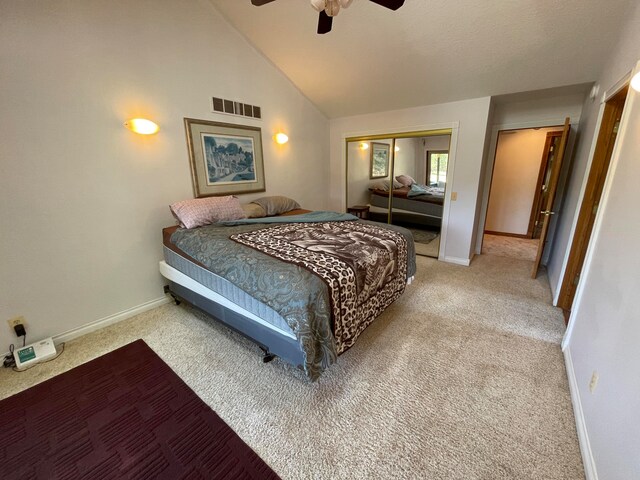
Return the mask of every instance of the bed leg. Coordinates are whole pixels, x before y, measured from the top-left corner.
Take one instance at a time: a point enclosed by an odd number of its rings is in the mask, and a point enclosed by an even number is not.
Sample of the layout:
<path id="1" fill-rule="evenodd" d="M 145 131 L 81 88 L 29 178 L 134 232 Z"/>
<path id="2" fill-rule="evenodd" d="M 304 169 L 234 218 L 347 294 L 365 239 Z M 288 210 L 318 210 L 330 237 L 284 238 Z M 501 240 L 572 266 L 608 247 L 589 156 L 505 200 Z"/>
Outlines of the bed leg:
<path id="1" fill-rule="evenodd" d="M 170 286 L 168 285 L 163 286 L 164 292 L 166 295 L 167 293 L 171 296 L 174 301 L 175 305 L 179 305 L 181 304 L 181 300 L 170 290 Z"/>
<path id="2" fill-rule="evenodd" d="M 263 352 L 263 363 L 268 363 L 275 359 L 276 355 L 269 352 L 268 348 L 267 348 L 260 346 L 260 348 Z"/>

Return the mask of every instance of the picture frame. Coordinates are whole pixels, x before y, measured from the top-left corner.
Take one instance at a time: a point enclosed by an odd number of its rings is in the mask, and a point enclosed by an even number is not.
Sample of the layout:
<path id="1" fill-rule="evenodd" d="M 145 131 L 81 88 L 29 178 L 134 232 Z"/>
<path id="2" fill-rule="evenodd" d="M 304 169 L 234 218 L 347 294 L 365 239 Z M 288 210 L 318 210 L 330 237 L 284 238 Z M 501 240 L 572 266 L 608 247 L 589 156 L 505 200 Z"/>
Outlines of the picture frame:
<path id="1" fill-rule="evenodd" d="M 184 118 L 194 193 L 196 198 L 212 196 L 242 194 L 266 191 L 265 182 L 261 129 L 257 127 L 209 121 L 190 118 Z"/>
<path id="2" fill-rule="evenodd" d="M 370 179 L 385 178 L 389 176 L 389 171 L 390 145 L 383 143 L 372 142 L 370 152 Z"/>

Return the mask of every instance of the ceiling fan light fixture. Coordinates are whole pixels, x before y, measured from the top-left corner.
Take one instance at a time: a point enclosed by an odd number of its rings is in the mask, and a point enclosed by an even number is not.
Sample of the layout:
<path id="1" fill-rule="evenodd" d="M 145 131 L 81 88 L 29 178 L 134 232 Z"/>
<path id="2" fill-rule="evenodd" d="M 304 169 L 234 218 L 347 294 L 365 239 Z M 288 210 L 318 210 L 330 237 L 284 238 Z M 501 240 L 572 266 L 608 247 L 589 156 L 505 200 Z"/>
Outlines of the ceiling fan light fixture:
<path id="1" fill-rule="evenodd" d="M 311 0 L 311 6 L 318 12 L 322 12 L 327 6 L 327 0 Z"/>
<path id="2" fill-rule="evenodd" d="M 340 4 L 338 0 L 327 0 L 326 4 L 325 13 L 330 17 L 332 17 L 337 16 L 340 10 Z"/>

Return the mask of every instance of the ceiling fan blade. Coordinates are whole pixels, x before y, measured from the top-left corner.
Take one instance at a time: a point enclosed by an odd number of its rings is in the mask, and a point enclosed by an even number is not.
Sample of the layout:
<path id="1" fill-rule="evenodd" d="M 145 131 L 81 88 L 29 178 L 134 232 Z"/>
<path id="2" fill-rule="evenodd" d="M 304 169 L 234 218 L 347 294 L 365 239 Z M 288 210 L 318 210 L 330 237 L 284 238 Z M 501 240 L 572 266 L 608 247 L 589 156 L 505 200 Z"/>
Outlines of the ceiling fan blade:
<path id="1" fill-rule="evenodd" d="M 372 2 L 392 10 L 396 10 L 403 6 L 405 0 L 369 0 Z"/>
<path id="2" fill-rule="evenodd" d="M 319 17 L 317 33 L 320 34 L 325 34 L 331 31 L 332 25 L 333 17 L 328 16 L 324 10 L 320 12 Z"/>
<path id="3" fill-rule="evenodd" d="M 276 0 L 251 0 L 251 3 L 255 6 L 261 6 L 272 2 Z"/>

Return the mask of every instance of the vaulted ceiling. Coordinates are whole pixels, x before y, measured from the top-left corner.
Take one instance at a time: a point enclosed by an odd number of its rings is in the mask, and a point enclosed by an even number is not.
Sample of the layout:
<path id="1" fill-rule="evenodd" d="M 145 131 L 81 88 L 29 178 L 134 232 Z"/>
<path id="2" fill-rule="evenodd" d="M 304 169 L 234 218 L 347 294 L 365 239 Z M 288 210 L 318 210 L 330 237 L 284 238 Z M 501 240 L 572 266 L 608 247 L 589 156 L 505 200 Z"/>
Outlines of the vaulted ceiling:
<path id="1" fill-rule="evenodd" d="M 307 0 L 278 0 L 260 7 L 252 6 L 250 0 L 210 0 L 220 13 L 293 82 L 329 118 L 433 104 L 484 96 L 505 94 L 591 82 L 598 78 L 609 51 L 615 43 L 621 25 L 634 0 L 427 0 L 407 0 L 402 8 L 394 12 L 365 0 L 356 0 L 334 18 L 332 31 L 325 35 L 316 35 L 317 15 Z"/>

